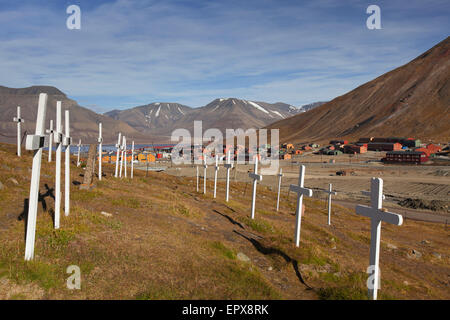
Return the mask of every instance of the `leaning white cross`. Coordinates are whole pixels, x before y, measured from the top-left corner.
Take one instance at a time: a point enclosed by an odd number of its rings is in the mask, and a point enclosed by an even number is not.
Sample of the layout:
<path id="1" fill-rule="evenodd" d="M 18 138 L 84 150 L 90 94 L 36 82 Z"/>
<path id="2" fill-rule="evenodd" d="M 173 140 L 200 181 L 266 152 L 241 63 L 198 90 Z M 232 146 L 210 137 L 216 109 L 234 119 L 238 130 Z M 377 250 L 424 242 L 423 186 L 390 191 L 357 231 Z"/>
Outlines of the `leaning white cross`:
<path id="1" fill-rule="evenodd" d="M 298 185 L 290 185 L 289 190 L 297 193 L 296 221 L 295 242 L 297 247 L 299 247 L 300 239 L 302 209 L 303 207 L 303 195 L 310 197 L 312 197 L 313 191 L 310 189 L 304 187 L 305 167 L 304 165 L 300 165 L 299 177 L 298 181 Z"/>
<path id="2" fill-rule="evenodd" d="M 49 134 L 49 138 L 48 155 L 48 162 L 51 162 L 52 160 L 52 154 L 53 136 L 53 131 L 54 133 L 53 126 L 53 120 L 50 120 L 50 129 L 46 130 L 46 134 L 47 132 Z"/>
<path id="3" fill-rule="evenodd" d="M 278 189 L 277 202 L 276 211 L 279 211 L 279 203 L 280 199 L 281 183 L 283 175 L 282 170 L 282 169 L 281 167 L 278 175 L 279 179 L 278 180 Z"/>
<path id="4" fill-rule="evenodd" d="M 226 162 L 224 165 L 224 166 L 227 170 L 226 177 L 226 202 L 228 202 L 229 198 L 229 183 L 230 169 L 233 168 L 233 165 L 230 160 L 231 160 L 231 152 L 232 151 L 228 150 L 227 155 Z"/>
<path id="5" fill-rule="evenodd" d="M 134 141 L 132 141 L 132 148 L 131 163 L 131 178 L 133 178 L 134 164 Z"/>
<path id="6" fill-rule="evenodd" d="M 99 180 L 102 180 L 102 154 L 103 156 L 102 147 L 103 138 L 102 135 L 102 123 L 99 123 L 99 131 L 98 142 L 99 146 L 98 147 L 99 161 L 99 165 L 98 170 L 99 168 L 99 172 L 98 176 Z"/>
<path id="7" fill-rule="evenodd" d="M 17 154 L 20 158 L 21 154 L 21 123 L 25 122 L 24 121 L 21 117 L 21 109 L 19 105 L 17 108 L 17 117 L 14 117 L 12 121 L 17 122 Z"/>
<path id="8" fill-rule="evenodd" d="M 119 131 L 118 137 L 118 141 L 116 145 L 115 146 L 117 149 L 116 159 L 115 174 L 116 179 L 118 176 L 119 162 L 119 158 L 121 146 L 120 144 L 121 140 L 121 134 Z"/>
<path id="9" fill-rule="evenodd" d="M 36 124 L 35 135 L 27 135 L 26 142 L 26 150 L 34 150 L 31 181 L 30 186 L 29 203 L 27 221 L 26 241 L 25 252 L 25 260 L 32 260 L 34 256 L 35 237 L 36 229 L 37 210 L 39 194 L 40 173 L 41 169 L 42 151 L 48 141 L 45 135 L 45 119 L 48 95 L 42 92 L 39 96 L 38 110 Z"/>
<path id="10" fill-rule="evenodd" d="M 218 155 L 215 155 L 215 168 L 214 185 L 214 193 L 213 197 L 216 198 L 217 179 L 218 172 L 219 168 L 218 159 Z"/>
<path id="11" fill-rule="evenodd" d="M 60 225 L 60 218 L 61 196 L 61 161 L 62 149 L 63 135 L 62 130 L 61 107 L 61 101 L 57 101 L 56 108 L 56 130 L 54 133 L 54 138 L 56 145 L 56 149 L 55 178 L 55 204 L 54 227 L 55 229 L 59 229 Z"/>
<path id="12" fill-rule="evenodd" d="M 255 159 L 254 167 L 254 171 L 252 174 L 250 171 L 249 176 L 252 180 L 253 178 L 253 191 L 252 195 L 251 214 L 251 218 L 254 219 L 255 215 L 255 209 L 256 191 L 257 182 L 262 180 L 262 175 L 260 175 L 256 172 L 258 172 L 258 156 L 256 156 Z"/>
<path id="13" fill-rule="evenodd" d="M 64 145 L 66 149 L 65 150 L 65 205 L 64 207 L 65 211 L 65 215 L 68 216 L 70 211 L 70 146 L 72 143 L 72 139 L 70 136 L 70 125 L 69 110 L 65 110 L 65 135 L 63 139 L 63 145 Z"/>
<path id="14" fill-rule="evenodd" d="M 383 180 L 379 178 L 371 178 L 371 206 L 356 205 L 356 214 L 371 218 L 371 233 L 370 256 L 370 264 L 368 270 L 369 274 L 369 279 L 367 283 L 369 288 L 369 298 L 376 300 L 377 298 L 377 292 L 379 288 L 379 281 L 380 277 L 379 272 L 379 260 L 380 244 L 381 222 L 383 221 L 400 226 L 403 222 L 402 216 L 398 214 L 389 212 L 382 208 L 383 188 Z"/>
<path id="15" fill-rule="evenodd" d="M 81 166 L 80 165 L 80 157 L 81 143 L 81 139 L 79 139 L 79 142 L 77 146 L 78 146 L 77 161 L 77 167 Z"/>
<path id="16" fill-rule="evenodd" d="M 332 191 L 332 185 L 330 182 L 329 186 L 329 190 L 327 191 L 328 190 L 323 191 L 328 194 L 328 225 L 331 225 L 331 196 L 338 194 L 334 191 Z"/>
<path id="17" fill-rule="evenodd" d="M 208 168 L 206 160 L 206 154 L 204 154 L 203 159 L 204 165 L 203 163 L 204 171 L 204 192 L 202 193 L 206 194 L 206 190 L 207 174 L 207 166 Z"/>

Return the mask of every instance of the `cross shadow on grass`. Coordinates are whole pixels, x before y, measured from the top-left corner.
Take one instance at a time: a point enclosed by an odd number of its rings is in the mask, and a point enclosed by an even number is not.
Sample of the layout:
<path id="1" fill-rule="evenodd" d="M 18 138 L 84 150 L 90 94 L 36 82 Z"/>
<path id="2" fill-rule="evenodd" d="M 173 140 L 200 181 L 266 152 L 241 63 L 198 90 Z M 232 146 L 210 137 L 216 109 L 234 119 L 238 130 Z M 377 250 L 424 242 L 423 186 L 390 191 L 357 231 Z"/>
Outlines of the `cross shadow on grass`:
<path id="1" fill-rule="evenodd" d="M 54 188 L 50 188 L 47 183 L 46 185 L 45 183 L 46 192 L 44 193 L 39 192 L 38 196 L 38 200 L 42 205 L 43 211 L 45 212 L 49 212 L 52 218 L 52 219 L 54 223 L 54 210 L 52 209 L 48 209 L 47 203 L 45 199 L 48 197 L 55 199 L 54 190 Z M 19 216 L 17 217 L 18 221 L 24 221 L 24 238 L 26 238 L 27 228 L 28 215 L 29 207 L 29 198 L 25 198 L 24 200 L 23 209 Z"/>
<path id="2" fill-rule="evenodd" d="M 315 290 L 305 282 L 299 270 L 298 265 L 298 261 L 290 257 L 285 253 L 277 248 L 267 247 L 263 245 L 258 241 L 243 234 L 238 231 L 234 230 L 233 232 L 237 234 L 252 243 L 255 248 L 261 253 L 265 255 L 278 255 L 282 257 L 287 263 L 291 263 L 295 272 L 297 277 L 301 283 L 307 287 L 307 290 Z"/>
<path id="3" fill-rule="evenodd" d="M 229 216 L 218 211 L 219 210 L 214 209 L 213 211 L 224 217 L 229 220 L 232 224 L 239 226 L 241 229 L 245 229 L 242 224 L 235 220 Z"/>

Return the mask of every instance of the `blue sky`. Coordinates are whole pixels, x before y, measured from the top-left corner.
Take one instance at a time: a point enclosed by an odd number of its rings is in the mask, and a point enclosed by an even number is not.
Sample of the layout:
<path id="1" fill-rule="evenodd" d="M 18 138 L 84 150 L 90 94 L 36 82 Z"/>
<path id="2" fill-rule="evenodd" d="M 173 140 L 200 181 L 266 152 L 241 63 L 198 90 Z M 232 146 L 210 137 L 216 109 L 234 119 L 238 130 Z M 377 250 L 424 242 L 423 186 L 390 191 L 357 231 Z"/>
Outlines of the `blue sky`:
<path id="1" fill-rule="evenodd" d="M 40 84 L 56 86 L 81 105 L 102 112 L 117 108 L 122 109 L 158 101 L 177 102 L 194 107 L 202 106 L 219 97 L 233 97 L 270 102 L 280 101 L 295 105 L 332 99 L 394 68 L 406 63 L 449 36 L 450 24 L 450 4 L 449 0 L 369 1 L 336 0 L 288 1 L 249 0 L 241 1 L 214 0 L 204 1 L 138 1 L 128 0 L 106 1 L 8 1 L 0 0 L 0 85 L 11 87 L 23 87 Z M 66 25 L 66 9 L 71 3 L 81 7 L 81 30 L 67 30 Z M 366 9 L 372 3 L 381 7 L 381 30 L 369 30 L 366 26 Z"/>

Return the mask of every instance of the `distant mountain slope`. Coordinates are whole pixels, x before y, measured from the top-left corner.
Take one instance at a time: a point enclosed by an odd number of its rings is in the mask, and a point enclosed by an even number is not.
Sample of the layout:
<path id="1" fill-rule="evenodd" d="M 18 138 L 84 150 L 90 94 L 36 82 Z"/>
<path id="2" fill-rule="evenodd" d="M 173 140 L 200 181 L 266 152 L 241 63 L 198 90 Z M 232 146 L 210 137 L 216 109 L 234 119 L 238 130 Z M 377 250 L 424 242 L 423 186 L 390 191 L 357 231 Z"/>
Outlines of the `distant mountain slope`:
<path id="1" fill-rule="evenodd" d="M 280 129 L 280 138 L 282 142 L 298 142 L 312 140 L 326 140 L 334 138 L 355 138 L 363 136 L 399 136 L 438 140 L 447 142 L 450 138 L 450 36 L 437 45 L 410 62 L 371 81 L 327 103 L 308 112 L 302 113 L 288 119 L 273 123 L 267 127 Z"/>
<path id="2" fill-rule="evenodd" d="M 302 105 L 302 106 L 298 108 L 300 112 L 304 112 L 309 111 L 322 105 L 326 103 L 327 102 L 315 102 L 310 104 Z"/>
<path id="3" fill-rule="evenodd" d="M 157 133 L 166 132 L 172 127 L 173 123 L 192 111 L 192 108 L 181 104 L 175 103 L 157 102 L 146 105 L 135 107 L 131 109 L 121 110 L 115 110 L 105 113 L 105 115 L 117 120 L 124 121 L 134 128 L 144 133 Z"/>
<path id="4" fill-rule="evenodd" d="M 298 109 L 290 105 L 283 103 L 277 103 L 273 104 L 262 102 L 246 100 L 234 98 L 222 98 L 214 100 L 205 106 L 200 108 L 193 109 L 193 111 L 182 118 L 174 124 L 174 128 L 186 128 L 192 132 L 194 121 L 202 120 L 203 130 L 210 128 L 216 128 L 220 130 L 224 133 L 226 129 L 236 129 L 240 128 L 245 130 L 251 128 L 261 128 L 273 122 L 290 117 L 298 112 Z"/>
<path id="5" fill-rule="evenodd" d="M 16 116 L 17 110 L 17 106 L 21 106 L 21 111 L 22 117 L 25 121 L 23 125 L 23 131 L 34 132 L 37 110 L 39 93 L 46 93 L 49 95 L 47 107 L 46 122 L 46 128 L 49 128 L 50 119 L 54 119 L 54 127 L 56 127 L 55 119 L 56 117 L 56 101 L 62 101 L 63 117 L 64 124 L 64 110 L 70 110 L 71 131 L 71 135 L 76 143 L 80 137 L 83 143 L 96 142 L 98 135 L 98 123 L 102 121 L 104 139 L 107 144 L 116 141 L 117 135 L 119 131 L 131 138 L 142 139 L 144 136 L 125 122 L 115 120 L 109 117 L 98 114 L 86 108 L 79 106 L 76 101 L 69 99 L 65 94 L 55 87 L 47 86 L 35 86 L 17 89 L 0 86 L 0 141 L 15 142 L 16 130 L 16 124 L 11 120 Z"/>
<path id="6" fill-rule="evenodd" d="M 150 134 L 157 134 L 170 136 L 173 130 L 180 128 L 185 128 L 192 132 L 194 121 L 202 121 L 203 130 L 210 128 L 217 128 L 223 131 L 227 128 L 232 129 L 237 129 L 260 128 L 278 120 L 287 118 L 298 113 L 299 109 L 291 105 L 279 102 L 272 104 L 264 102 L 252 101 L 234 98 L 219 98 L 214 100 L 205 106 L 198 108 L 192 108 L 176 103 L 154 103 L 147 105 L 121 111 L 115 110 L 105 113 L 105 115 L 126 122 L 131 126 Z"/>

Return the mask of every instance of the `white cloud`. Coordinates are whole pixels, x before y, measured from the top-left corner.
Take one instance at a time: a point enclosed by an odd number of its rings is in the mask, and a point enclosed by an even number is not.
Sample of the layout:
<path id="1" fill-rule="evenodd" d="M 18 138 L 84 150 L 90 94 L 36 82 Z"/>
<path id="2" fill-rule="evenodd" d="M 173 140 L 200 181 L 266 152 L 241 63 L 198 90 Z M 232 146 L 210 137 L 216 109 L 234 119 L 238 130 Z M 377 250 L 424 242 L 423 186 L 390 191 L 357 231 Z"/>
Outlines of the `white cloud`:
<path id="1" fill-rule="evenodd" d="M 407 62 L 422 52 L 427 37 L 443 40 L 442 25 L 448 25 L 444 15 L 434 14 L 432 19 L 425 24 L 426 16 L 420 16 L 421 7 L 434 6 L 437 11 L 444 3 L 439 1 L 423 4 L 414 0 L 406 10 L 395 1 L 382 4 L 383 31 L 370 31 L 365 28 L 365 8 L 358 2 L 347 3 L 349 13 L 340 13 L 341 6 L 334 1 L 323 0 L 283 6 L 259 0 L 256 6 L 238 3 L 206 2 L 194 8 L 177 3 L 121 0 L 111 3 L 106 3 L 92 10 L 82 10 L 82 30 L 70 31 L 65 28 L 66 12 L 44 7 L 25 6 L 0 13 L 0 27 L 5 31 L 0 33 L 0 84 L 15 87 L 22 87 L 35 84 L 47 84 L 56 86 L 75 99 L 81 95 L 86 102 L 89 97 L 138 97 L 137 102 L 148 97 L 155 101 L 174 99 L 191 106 L 200 106 L 219 96 L 230 96 L 263 101 L 284 101 L 295 105 L 333 98 L 391 69 Z M 99 109 L 111 106 L 105 106 L 96 101 Z M 417 19 L 407 18 L 413 12 Z M 121 102 L 113 107 L 125 106 Z"/>

